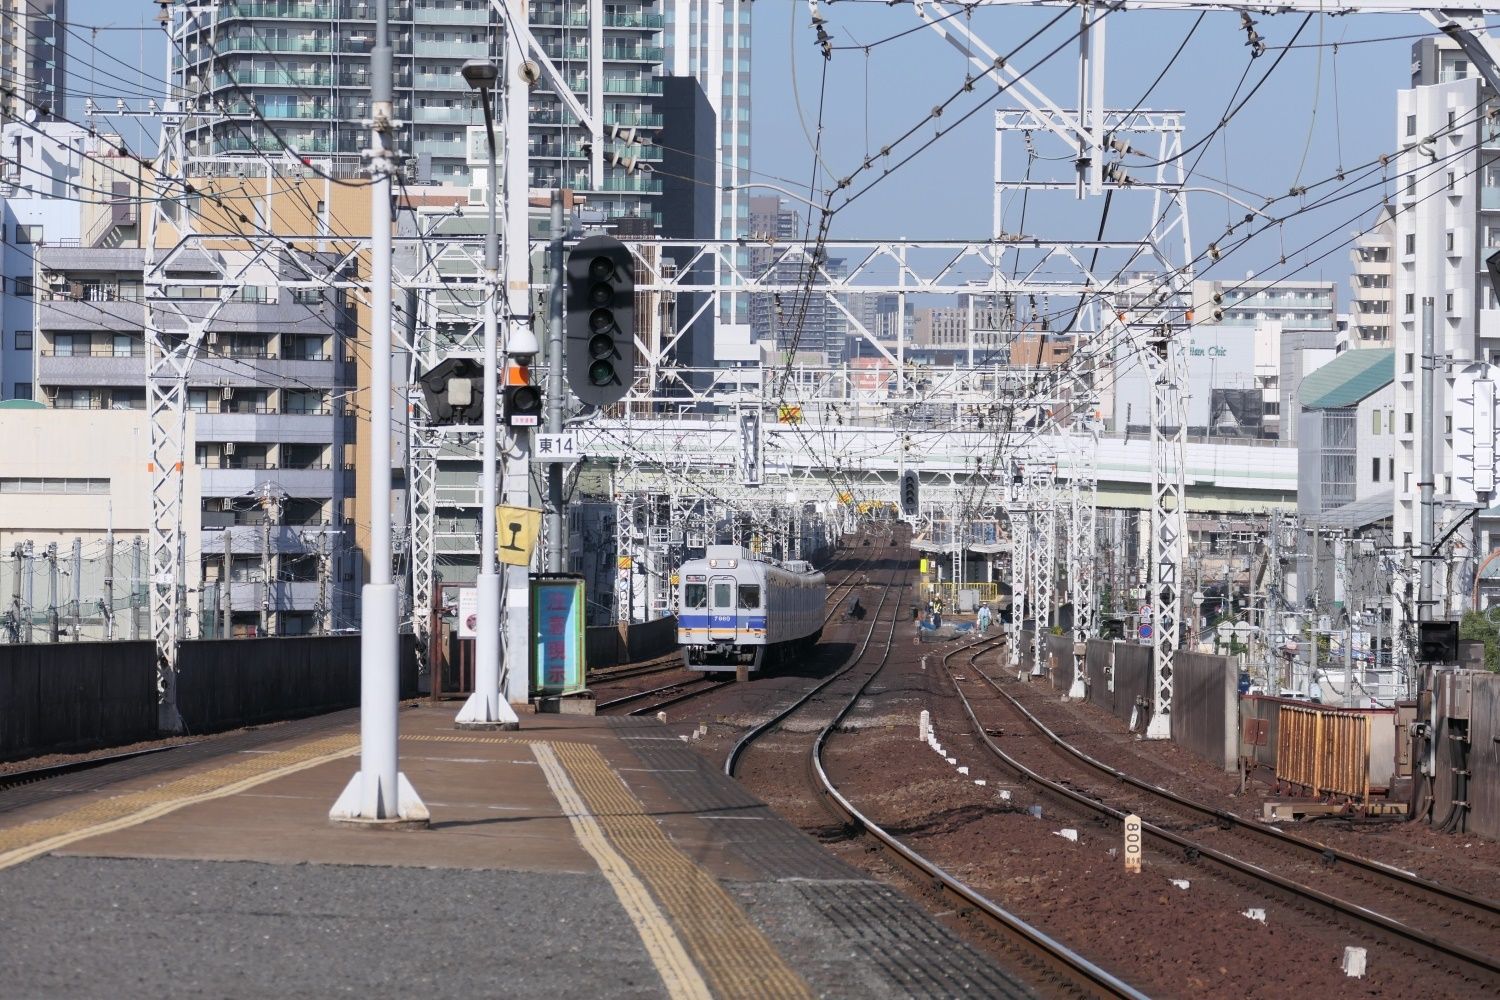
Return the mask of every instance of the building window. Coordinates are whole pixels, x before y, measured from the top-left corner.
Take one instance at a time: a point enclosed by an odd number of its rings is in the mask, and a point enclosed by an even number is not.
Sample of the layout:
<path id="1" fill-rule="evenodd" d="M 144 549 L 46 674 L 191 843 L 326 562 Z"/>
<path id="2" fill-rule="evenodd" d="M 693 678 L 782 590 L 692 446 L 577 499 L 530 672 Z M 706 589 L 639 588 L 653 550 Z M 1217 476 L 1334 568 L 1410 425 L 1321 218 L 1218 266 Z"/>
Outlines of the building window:
<path id="1" fill-rule="evenodd" d="M 39 225 L 30 225 L 16 224 L 16 244 L 39 244 L 43 242 L 43 227 Z"/>
<path id="2" fill-rule="evenodd" d="M 16 382 L 13 387 L 13 398 L 23 400 L 29 400 L 33 398 L 33 387 L 31 382 Z"/>
<path id="3" fill-rule="evenodd" d="M 92 494 L 103 495 L 110 493 L 110 480 L 106 478 L 14 477 L 2 477 L 0 481 L 0 493 Z"/>
<path id="4" fill-rule="evenodd" d="M 1405 252 L 1407 255 L 1411 255 L 1415 254 L 1415 234 L 1407 234 L 1405 238 Z"/>
<path id="5" fill-rule="evenodd" d="M 1455 173 L 1451 171 L 1447 173 L 1447 186 L 1449 191 L 1452 191 L 1456 190 L 1456 177 Z"/>
<path id="6" fill-rule="evenodd" d="M 1414 313 L 1415 300 L 1414 293 L 1407 293 L 1404 297 L 1404 310 L 1405 314 L 1410 315 Z M 1408 371 L 1412 370 L 1408 367 Z"/>
<path id="7" fill-rule="evenodd" d="M 1451 313 L 1454 311 L 1454 298 L 1453 293 L 1450 292 L 1445 294 L 1445 308 L 1446 312 Z"/>
<path id="8" fill-rule="evenodd" d="M 1412 413 L 1408 412 L 1404 414 L 1404 431 L 1407 435 L 1413 433 L 1413 423 L 1414 417 Z"/>
<path id="9" fill-rule="evenodd" d="M 1387 480 L 1393 482 L 1394 482 L 1394 458 L 1389 458 L 1387 461 Z"/>
<path id="10" fill-rule="evenodd" d="M 1406 122 L 1406 132 L 1407 136 L 1415 136 L 1417 128 L 1417 115 L 1407 115 Z"/>
<path id="11" fill-rule="evenodd" d="M 1380 480 L 1380 459 L 1375 457 L 1372 461 L 1372 481 L 1378 483 Z"/>
<path id="12" fill-rule="evenodd" d="M 1454 249 L 1455 243 L 1454 235 L 1451 231 L 1446 234 L 1446 250 L 1451 253 Z"/>
<path id="13" fill-rule="evenodd" d="M 1404 355 L 1404 374 L 1412 374 L 1414 371 L 1414 353 L 1409 352 Z"/>
<path id="14" fill-rule="evenodd" d="M 1372 410 L 1372 434 L 1378 436 L 1380 432 L 1381 422 L 1381 414 L 1379 410 Z"/>
<path id="15" fill-rule="evenodd" d="M 19 297 L 31 297 L 33 294 L 33 281 L 31 277 L 27 276 L 25 277 L 16 277 L 14 280 L 14 294 Z"/>
<path id="16" fill-rule="evenodd" d="M 1407 179 L 1406 192 L 1408 196 L 1414 197 L 1416 194 L 1416 190 L 1417 182 L 1414 174 L 1412 175 L 1408 175 Z"/>
<path id="17" fill-rule="evenodd" d="M 30 330 L 17 330 L 14 335 L 14 349 L 20 351 L 29 351 L 33 349 L 33 332 Z"/>
<path id="18" fill-rule="evenodd" d="M 1451 437 L 1453 428 L 1453 420 L 1451 415 L 1445 416 L 1445 433 Z"/>

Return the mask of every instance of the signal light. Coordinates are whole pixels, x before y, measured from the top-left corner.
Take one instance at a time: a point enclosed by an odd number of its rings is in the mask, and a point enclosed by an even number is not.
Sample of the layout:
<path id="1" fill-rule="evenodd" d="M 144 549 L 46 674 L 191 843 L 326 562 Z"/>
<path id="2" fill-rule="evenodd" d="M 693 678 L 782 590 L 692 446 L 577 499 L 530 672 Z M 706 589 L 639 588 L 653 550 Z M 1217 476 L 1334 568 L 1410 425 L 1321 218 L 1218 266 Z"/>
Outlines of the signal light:
<path id="1" fill-rule="evenodd" d="M 598 406 L 608 405 L 623 399 L 634 379 L 634 261 L 625 245 L 612 237 L 598 235 L 585 238 L 570 253 L 567 264 L 567 368 L 569 387 L 581 402 Z"/>
<path id="2" fill-rule="evenodd" d="M 539 426 L 543 400 L 540 390 L 535 386 L 528 384 L 506 386 L 503 395 L 504 421 L 511 426 Z"/>
<path id="3" fill-rule="evenodd" d="M 902 515 L 906 517 L 917 517 L 919 513 L 919 498 L 920 476 L 916 470 L 907 470 L 902 474 L 900 494 Z"/>
<path id="4" fill-rule="evenodd" d="M 1458 662 L 1459 656 L 1458 646 L 1459 634 L 1458 623 L 1452 621 L 1418 622 L 1418 662 L 1454 664 Z"/>

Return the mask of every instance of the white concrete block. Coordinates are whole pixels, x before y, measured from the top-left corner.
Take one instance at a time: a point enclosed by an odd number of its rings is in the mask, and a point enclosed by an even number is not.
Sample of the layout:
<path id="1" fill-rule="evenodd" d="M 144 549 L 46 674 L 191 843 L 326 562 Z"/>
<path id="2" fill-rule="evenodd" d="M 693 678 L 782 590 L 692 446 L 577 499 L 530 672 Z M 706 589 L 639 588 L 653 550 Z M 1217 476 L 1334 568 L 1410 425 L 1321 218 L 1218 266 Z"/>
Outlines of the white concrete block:
<path id="1" fill-rule="evenodd" d="M 1241 914 L 1248 918 L 1262 923 L 1266 923 L 1266 912 L 1264 908 L 1249 908 Z"/>
<path id="2" fill-rule="evenodd" d="M 957 763 L 956 758 L 950 757 L 945 758 L 950 765 L 956 765 Z"/>
<path id="3" fill-rule="evenodd" d="M 1009 801 L 1011 798 L 1011 792 L 1007 789 L 998 790 L 998 796 L 1001 801 Z"/>
<path id="4" fill-rule="evenodd" d="M 659 711 L 656 716 L 659 722 L 665 724 L 667 721 L 667 715 L 665 711 Z"/>
<path id="5" fill-rule="evenodd" d="M 966 766 L 959 766 L 957 770 L 959 774 L 967 776 L 969 773 L 969 768 Z"/>
<path id="6" fill-rule="evenodd" d="M 1345 946 L 1342 967 L 1347 977 L 1363 978 L 1366 972 L 1367 960 L 1367 949 L 1363 947 Z"/>
<path id="7" fill-rule="evenodd" d="M 974 783 L 978 786 L 985 786 L 988 782 L 984 779 L 974 779 Z"/>
<path id="8" fill-rule="evenodd" d="M 1076 829 L 1065 828 L 1056 832 L 1057 835 L 1071 842 L 1077 843 L 1078 839 L 1078 833 Z"/>
<path id="9" fill-rule="evenodd" d="M 1179 889 L 1185 890 L 1189 888 L 1190 884 L 1189 880 L 1183 879 L 1174 879 L 1169 880 L 1173 886 Z"/>

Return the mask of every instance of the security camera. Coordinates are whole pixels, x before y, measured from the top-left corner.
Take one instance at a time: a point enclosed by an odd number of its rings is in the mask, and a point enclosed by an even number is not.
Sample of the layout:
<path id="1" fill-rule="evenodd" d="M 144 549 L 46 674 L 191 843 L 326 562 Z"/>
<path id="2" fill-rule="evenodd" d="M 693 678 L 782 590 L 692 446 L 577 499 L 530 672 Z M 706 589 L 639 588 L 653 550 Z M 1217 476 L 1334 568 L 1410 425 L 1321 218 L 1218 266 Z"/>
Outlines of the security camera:
<path id="1" fill-rule="evenodd" d="M 510 336 L 506 343 L 506 353 L 520 364 L 528 365 L 539 352 L 539 345 L 534 332 L 528 327 L 524 327 Z"/>

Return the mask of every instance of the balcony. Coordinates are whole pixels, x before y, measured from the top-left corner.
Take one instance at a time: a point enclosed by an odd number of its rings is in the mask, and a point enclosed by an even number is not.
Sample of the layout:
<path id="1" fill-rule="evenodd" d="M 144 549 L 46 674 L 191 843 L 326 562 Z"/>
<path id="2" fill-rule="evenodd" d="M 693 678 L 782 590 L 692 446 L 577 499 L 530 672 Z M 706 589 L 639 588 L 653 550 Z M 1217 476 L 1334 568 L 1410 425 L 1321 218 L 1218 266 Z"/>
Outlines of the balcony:
<path id="1" fill-rule="evenodd" d="M 605 46 L 602 57 L 604 61 L 660 63 L 664 57 L 664 48 L 656 46 Z"/>
<path id="2" fill-rule="evenodd" d="M 635 29 L 653 31 L 664 29 L 664 17 L 660 15 L 635 13 L 627 14 L 618 14 L 606 14 L 604 20 L 604 26 L 608 28 L 623 29 Z"/>
<path id="3" fill-rule="evenodd" d="M 247 52 L 303 53 L 328 53 L 332 51 L 332 40 L 326 36 L 318 36 L 310 38 L 279 38 L 266 34 L 222 36 L 213 47 L 220 54 Z"/>
<path id="4" fill-rule="evenodd" d="M 628 112 L 616 114 L 605 114 L 605 125 L 617 125 L 623 127 L 651 127 L 660 128 L 663 124 L 663 116 L 659 114 L 635 112 Z"/>
<path id="5" fill-rule="evenodd" d="M 422 90 L 460 91 L 468 92 L 469 88 L 455 67 L 451 73 L 417 73 L 413 75 L 411 86 L 415 89 Z"/>
<path id="6" fill-rule="evenodd" d="M 303 2 L 256 2 L 245 0 L 245 2 L 231 2 L 221 9 L 219 16 L 221 21 L 236 18 L 261 18 L 327 20 L 333 16 L 333 5 Z"/>
<path id="7" fill-rule="evenodd" d="M 245 86 L 276 86 L 297 88 L 329 86 L 333 76 L 326 70 L 289 71 L 284 69 L 252 68 L 242 68 L 224 72 L 216 72 L 213 77 L 213 88 L 218 89 Z"/>
<path id="8" fill-rule="evenodd" d="M 414 23 L 422 24 L 426 23 L 488 25 L 491 14 L 491 8 L 487 6 L 469 10 L 451 7 L 440 8 L 419 6 L 414 9 L 412 19 Z M 533 18 L 531 24 L 541 24 L 548 23 Z"/>
<path id="9" fill-rule="evenodd" d="M 482 112 L 463 106 L 454 107 L 418 107 L 412 112 L 410 120 L 416 123 L 478 124 L 482 123 Z"/>
<path id="10" fill-rule="evenodd" d="M 1491 186 L 1487 185 L 1480 190 L 1480 209 L 1486 211 L 1500 211 L 1500 186 Z"/>
<path id="11" fill-rule="evenodd" d="M 273 438 L 277 440 L 293 440 L 301 443 L 331 445 L 333 441 L 335 422 L 330 416 L 266 412 L 262 413 L 222 412 L 218 413 L 200 413 L 196 422 L 196 437 L 199 442 L 261 441 Z M 231 401 L 223 401 L 227 407 Z"/>
<path id="12" fill-rule="evenodd" d="M 347 489 L 335 490 L 335 485 L 341 483 L 346 486 L 350 474 L 344 470 L 306 470 L 251 468 L 236 469 L 202 468 L 200 475 L 200 493 L 206 497 L 235 498 L 253 494 L 261 484 L 273 481 L 291 496 L 318 499 L 331 499 L 335 494 L 348 495 Z"/>
<path id="13" fill-rule="evenodd" d="M 483 40 L 478 41 L 450 39 L 441 41 L 419 39 L 413 42 L 413 54 L 418 57 L 461 58 L 486 58 L 489 54 L 489 47 L 487 42 Z"/>
<path id="14" fill-rule="evenodd" d="M 621 78 L 617 77 L 613 78 L 607 77 L 604 82 L 602 93 L 612 93 L 646 95 L 659 95 L 663 92 L 661 80 L 644 78 L 639 79 Z"/>

